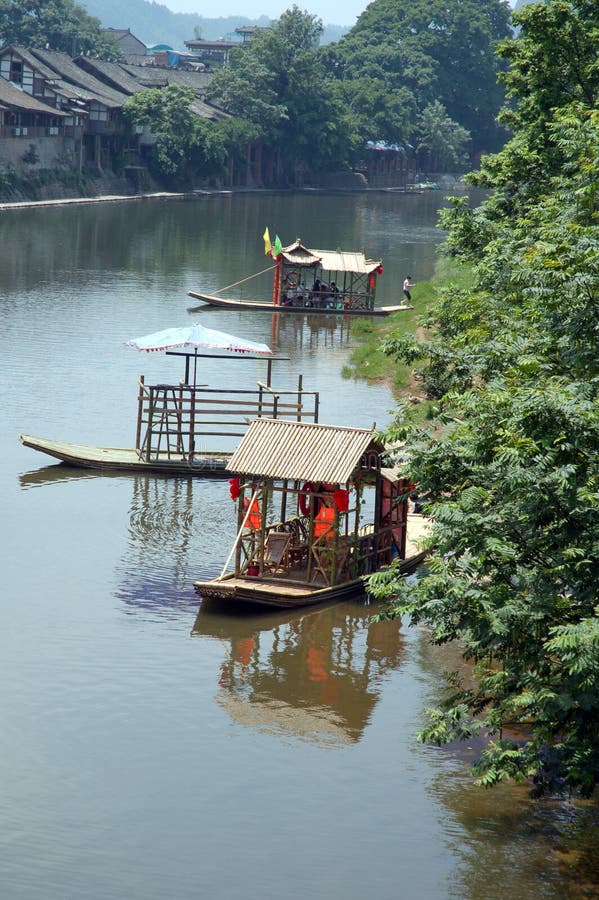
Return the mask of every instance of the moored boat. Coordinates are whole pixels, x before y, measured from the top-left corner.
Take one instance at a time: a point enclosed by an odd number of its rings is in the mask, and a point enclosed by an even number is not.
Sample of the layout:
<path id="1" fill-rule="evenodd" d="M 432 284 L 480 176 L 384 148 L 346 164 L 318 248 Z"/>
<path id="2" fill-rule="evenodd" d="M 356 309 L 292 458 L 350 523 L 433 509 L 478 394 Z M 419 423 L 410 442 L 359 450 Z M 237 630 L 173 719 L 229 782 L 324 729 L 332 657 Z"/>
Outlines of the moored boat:
<path id="1" fill-rule="evenodd" d="M 385 448 L 373 430 L 261 418 L 253 422 L 225 468 L 235 476 L 230 479 L 231 496 L 237 504 L 237 536 L 221 574 L 212 580 L 195 582 L 195 589 L 203 598 L 217 598 L 233 603 L 292 608 L 347 598 L 366 593 L 365 577 L 398 557 L 402 571 L 411 571 L 423 561 L 426 551 L 417 544 L 426 527 L 421 516 L 409 516 L 408 508 L 409 483 L 383 464 Z"/>
<path id="2" fill-rule="evenodd" d="M 99 447 L 41 438 L 21 433 L 20 440 L 24 446 L 44 453 L 72 466 L 101 470 L 148 471 L 172 475 L 224 476 L 227 472 L 225 467 L 238 441 L 254 418 L 262 416 L 318 421 L 319 392 L 303 390 L 303 377 L 299 374 L 296 390 L 274 389 L 272 382 L 272 365 L 277 360 L 267 346 L 194 325 L 183 329 L 170 329 L 130 341 L 128 345 L 147 352 L 166 350 L 167 355 L 181 356 L 185 361 L 185 377 L 176 384 L 147 384 L 143 375 L 139 377 L 135 447 Z M 206 357 L 231 361 L 266 359 L 266 382 L 258 381 L 255 388 L 214 388 L 197 384 L 197 362 Z M 197 352 L 198 346 L 219 347 L 236 355 Z M 207 449 L 209 442 L 219 442 L 216 450 Z"/>
<path id="3" fill-rule="evenodd" d="M 134 448 L 118 448 L 83 445 L 36 437 L 22 433 L 19 438 L 21 443 L 25 446 L 46 454 L 70 466 L 107 471 L 128 471 L 135 472 L 144 471 L 159 472 L 166 474 L 208 475 L 214 477 L 227 475 L 226 465 L 232 454 L 223 452 L 204 452 L 191 456 L 173 451 L 169 453 L 164 450 L 151 454 L 147 460 Z"/>
<path id="4" fill-rule="evenodd" d="M 306 248 L 299 239 L 286 247 L 270 248 L 269 252 L 275 262 L 274 266 L 218 291 L 213 295 L 190 290 L 188 295 L 208 305 L 228 309 L 298 314 L 325 314 L 355 316 L 386 316 L 412 307 L 404 304 L 379 307 L 375 306 L 377 278 L 383 273 L 382 261 L 370 259 L 360 252 L 321 250 Z M 269 300 L 247 299 L 237 297 L 228 299 L 219 295 L 271 270 L 273 274 L 272 296 Z"/>

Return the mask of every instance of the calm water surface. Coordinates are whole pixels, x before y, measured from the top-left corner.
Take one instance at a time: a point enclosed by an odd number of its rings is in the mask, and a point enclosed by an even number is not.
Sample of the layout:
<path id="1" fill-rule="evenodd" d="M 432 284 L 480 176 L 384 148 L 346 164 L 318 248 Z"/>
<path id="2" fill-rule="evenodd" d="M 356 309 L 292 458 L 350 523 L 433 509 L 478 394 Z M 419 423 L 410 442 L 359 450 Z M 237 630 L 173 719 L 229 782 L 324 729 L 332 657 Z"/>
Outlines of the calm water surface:
<path id="1" fill-rule="evenodd" d="M 433 225 L 442 194 L 420 196 L 240 196 L 0 213 L 0 282 L 3 575 L 0 640 L 1 692 L 0 891 L 1 900 L 88 900 L 190 898 L 382 898 L 554 898 L 566 896 L 550 851 L 551 814 L 512 789 L 483 794 L 470 785 L 465 756 L 422 746 L 413 737 L 423 721 L 422 707 L 435 701 L 446 662 L 429 648 L 425 635 L 393 623 L 370 625 L 371 607 L 349 603 L 302 613 L 245 615 L 199 606 L 191 583 L 220 572 L 234 534 L 233 508 L 224 482 L 136 476 L 100 476 L 62 467 L 18 444 L 19 432 L 90 444 L 133 446 L 138 374 L 153 383 L 180 379 L 179 360 L 124 349 L 126 339 L 192 320 L 270 344 L 287 360 L 276 367 L 276 383 L 291 387 L 303 372 L 305 387 L 321 391 L 321 422 L 384 426 L 393 403 L 386 389 L 342 380 L 339 373 L 353 345 L 346 324 L 291 318 L 274 327 L 270 316 L 210 310 L 191 314 L 187 289 L 212 291 L 265 267 L 261 236 L 266 225 L 286 243 L 299 235 L 310 246 L 360 248 L 385 261 L 377 301 L 395 303 L 406 271 L 418 281 L 431 275 L 439 234 Z M 264 375 L 264 363 L 204 361 L 203 376 L 211 386 L 249 386 Z"/>

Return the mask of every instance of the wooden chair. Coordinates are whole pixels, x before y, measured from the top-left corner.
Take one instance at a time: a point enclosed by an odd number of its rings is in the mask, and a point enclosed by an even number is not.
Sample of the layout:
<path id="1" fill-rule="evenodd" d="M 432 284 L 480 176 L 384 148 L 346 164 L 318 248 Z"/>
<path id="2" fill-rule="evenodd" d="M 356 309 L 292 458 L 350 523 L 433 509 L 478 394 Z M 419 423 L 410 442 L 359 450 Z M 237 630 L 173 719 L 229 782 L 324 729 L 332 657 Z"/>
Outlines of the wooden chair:
<path id="1" fill-rule="evenodd" d="M 268 533 L 265 545 L 264 558 L 264 570 L 271 572 L 285 569 L 287 564 L 288 551 L 293 535 L 289 532 L 284 532 L 272 531 Z"/>

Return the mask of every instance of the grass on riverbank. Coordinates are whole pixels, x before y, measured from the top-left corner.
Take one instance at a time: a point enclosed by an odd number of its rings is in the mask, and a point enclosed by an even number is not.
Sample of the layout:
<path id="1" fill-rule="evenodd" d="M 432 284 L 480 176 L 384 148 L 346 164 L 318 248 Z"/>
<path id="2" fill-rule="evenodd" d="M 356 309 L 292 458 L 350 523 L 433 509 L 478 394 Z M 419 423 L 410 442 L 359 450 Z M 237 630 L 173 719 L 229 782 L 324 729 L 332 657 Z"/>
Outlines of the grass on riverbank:
<path id="1" fill-rule="evenodd" d="M 359 341 L 359 345 L 352 352 L 349 362 L 342 370 L 342 377 L 349 379 L 363 379 L 369 382 L 388 382 L 395 397 L 409 400 L 419 407 L 415 418 L 419 420 L 432 417 L 432 402 L 425 398 L 419 371 L 426 366 L 426 362 L 409 365 L 401 364 L 384 354 L 381 348 L 382 343 L 393 336 L 411 334 L 421 341 L 428 335 L 422 322 L 434 307 L 441 289 L 465 289 L 471 284 L 471 271 L 446 257 L 440 257 L 435 267 L 435 272 L 431 281 L 417 283 L 412 292 L 413 309 L 396 313 L 384 319 L 359 318 L 352 322 L 351 333 L 353 339 Z"/>

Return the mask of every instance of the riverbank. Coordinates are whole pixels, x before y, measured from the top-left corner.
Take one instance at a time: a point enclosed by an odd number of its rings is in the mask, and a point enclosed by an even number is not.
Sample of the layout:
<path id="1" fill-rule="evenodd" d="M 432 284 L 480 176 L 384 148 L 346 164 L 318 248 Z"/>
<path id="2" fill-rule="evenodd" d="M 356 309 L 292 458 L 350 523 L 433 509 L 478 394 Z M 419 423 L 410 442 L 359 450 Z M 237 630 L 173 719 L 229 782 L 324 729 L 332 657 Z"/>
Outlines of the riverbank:
<path id="1" fill-rule="evenodd" d="M 24 209 L 40 207 L 87 205 L 106 202 L 141 202 L 151 200 L 190 200 L 200 196 L 218 194 L 232 194 L 231 189 L 198 190 L 190 192 L 175 192 L 159 191 L 140 194 L 110 194 L 84 197 L 62 198 L 35 200 L 7 201 L 0 201 L 0 210 L 9 210 Z"/>
<path id="2" fill-rule="evenodd" d="M 342 194 L 369 193 L 401 193 L 406 196 L 415 196 L 424 192 L 418 189 L 400 191 L 394 188 L 370 188 L 366 187 L 346 189 L 338 188 L 256 188 L 237 187 L 233 188 L 206 188 L 183 192 L 154 191 L 138 194 L 102 194 L 98 195 L 31 200 L 7 201 L 0 200 L 0 210 L 22 209 L 40 207 L 84 205 L 106 202 L 138 202 L 152 200 L 179 200 L 186 201 L 205 196 L 228 196 L 234 194 L 279 194 L 283 192 L 296 193 Z"/>
<path id="3" fill-rule="evenodd" d="M 343 377 L 362 379 L 370 383 L 386 382 L 395 398 L 411 404 L 415 407 L 414 419 L 418 421 L 432 418 L 434 414 L 434 401 L 427 397 L 426 384 L 426 372 L 429 360 L 419 360 L 409 365 L 398 361 L 384 352 L 384 342 L 396 339 L 413 339 L 420 344 L 426 341 L 430 332 L 425 323 L 434 307 L 442 290 L 462 288 L 468 285 L 471 279 L 471 272 L 445 257 L 439 257 L 432 280 L 419 282 L 415 274 L 416 285 L 412 292 L 412 309 L 390 316 L 384 320 L 364 319 L 352 323 L 351 334 L 360 343 L 352 352 L 348 364 L 343 367 Z"/>

